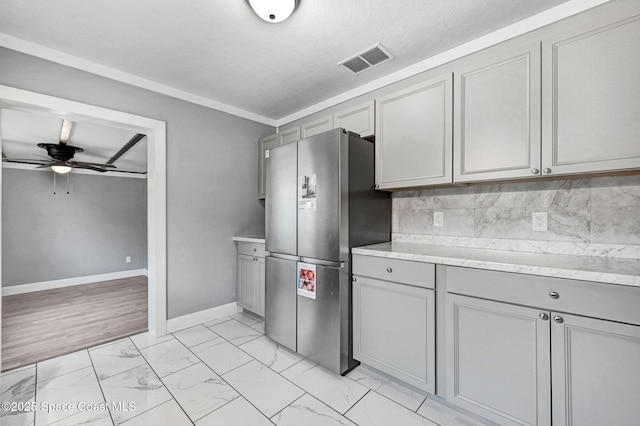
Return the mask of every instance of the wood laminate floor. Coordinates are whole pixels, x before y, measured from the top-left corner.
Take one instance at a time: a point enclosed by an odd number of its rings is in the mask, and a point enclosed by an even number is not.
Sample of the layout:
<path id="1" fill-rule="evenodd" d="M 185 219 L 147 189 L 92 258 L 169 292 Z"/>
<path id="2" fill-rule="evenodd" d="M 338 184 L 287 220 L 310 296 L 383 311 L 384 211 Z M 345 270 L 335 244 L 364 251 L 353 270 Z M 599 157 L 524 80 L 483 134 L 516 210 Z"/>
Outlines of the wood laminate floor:
<path id="1" fill-rule="evenodd" d="M 9 370 L 142 332 L 148 330 L 147 315 L 147 276 L 129 278 L 2 297 L 2 371 Z"/>

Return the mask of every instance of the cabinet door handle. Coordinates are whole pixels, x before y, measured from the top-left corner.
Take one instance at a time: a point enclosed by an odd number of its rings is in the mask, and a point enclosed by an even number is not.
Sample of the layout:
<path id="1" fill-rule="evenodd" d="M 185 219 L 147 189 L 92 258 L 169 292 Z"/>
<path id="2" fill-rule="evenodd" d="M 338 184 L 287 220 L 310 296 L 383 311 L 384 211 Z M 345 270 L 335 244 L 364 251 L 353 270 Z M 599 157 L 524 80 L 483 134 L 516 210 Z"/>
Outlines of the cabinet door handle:
<path id="1" fill-rule="evenodd" d="M 358 279 L 354 276 L 352 276 L 352 282 L 356 282 L 357 280 Z"/>
<path id="2" fill-rule="evenodd" d="M 545 321 L 549 319 L 549 315 L 545 313 L 540 313 L 539 316 L 540 319 L 545 320 Z"/>
<path id="3" fill-rule="evenodd" d="M 546 174 L 549 174 L 553 171 L 549 168 L 544 168 L 543 172 Z"/>
<path id="4" fill-rule="evenodd" d="M 552 299 L 557 299 L 559 298 L 559 294 L 556 292 L 550 292 L 549 295 Z"/>
<path id="5" fill-rule="evenodd" d="M 256 252 L 257 250 L 257 248 L 253 248 L 253 252 Z"/>
<path id="6" fill-rule="evenodd" d="M 531 170 L 532 174 L 537 175 L 540 173 L 539 169 L 535 168 L 534 168 Z"/>
<path id="7" fill-rule="evenodd" d="M 388 267 L 387 266 L 386 270 L 388 273 L 392 273 L 392 268 Z"/>
<path id="8" fill-rule="evenodd" d="M 564 321 L 562 317 L 560 316 L 554 316 L 553 320 L 557 323 L 563 323 Z"/>

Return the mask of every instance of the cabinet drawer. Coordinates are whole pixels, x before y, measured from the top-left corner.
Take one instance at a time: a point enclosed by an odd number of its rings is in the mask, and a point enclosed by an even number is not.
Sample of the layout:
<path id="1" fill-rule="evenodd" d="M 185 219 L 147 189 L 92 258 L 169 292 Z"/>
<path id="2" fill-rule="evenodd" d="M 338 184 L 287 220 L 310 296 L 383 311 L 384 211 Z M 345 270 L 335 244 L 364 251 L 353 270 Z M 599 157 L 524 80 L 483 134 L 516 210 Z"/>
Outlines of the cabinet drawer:
<path id="1" fill-rule="evenodd" d="M 512 303 L 554 311 L 564 312 L 640 325 L 640 312 L 637 308 L 640 304 L 640 288 L 636 287 L 521 274 L 459 267 L 446 267 L 447 292 Z"/>
<path id="2" fill-rule="evenodd" d="M 239 254 L 243 254 L 251 256 L 260 257 L 264 258 L 266 254 L 265 248 L 265 244 L 244 242 L 237 242 L 237 251 Z"/>
<path id="3" fill-rule="evenodd" d="M 391 281 L 427 288 L 435 289 L 435 265 L 428 263 L 410 261 L 369 256 L 357 255 L 353 255 L 353 275 L 365 276 L 380 280 Z"/>

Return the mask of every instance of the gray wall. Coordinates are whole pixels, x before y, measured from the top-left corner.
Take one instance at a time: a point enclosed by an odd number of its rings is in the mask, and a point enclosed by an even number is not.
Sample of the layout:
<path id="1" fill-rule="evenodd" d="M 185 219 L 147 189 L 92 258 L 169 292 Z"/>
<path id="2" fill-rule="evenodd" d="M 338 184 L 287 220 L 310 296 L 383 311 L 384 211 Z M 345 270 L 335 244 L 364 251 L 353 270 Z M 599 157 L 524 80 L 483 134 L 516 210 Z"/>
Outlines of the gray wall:
<path id="1" fill-rule="evenodd" d="M 56 184 L 56 195 L 53 194 L 53 172 L 20 170 L 3 168 L 2 189 L 2 216 L 3 220 L 2 237 L 3 254 L 2 261 L 2 287 L 14 285 L 146 268 L 147 253 L 146 180 L 121 177 L 106 177 L 71 173 L 69 183 L 69 194 L 66 194 L 66 177 L 58 178 Z M 125 256 L 132 256 L 132 263 L 125 263 Z"/>
<path id="2" fill-rule="evenodd" d="M 259 233 L 264 231 L 264 206 L 257 199 L 257 139 L 274 132 L 272 127 L 117 82 L 26 55 L 0 48 L 0 84 L 64 98 L 161 120 L 167 123 L 167 253 L 168 319 L 235 301 L 235 246 L 232 240 L 233 235 L 245 232 Z M 215 75 L 210 83 L 215 85 Z"/>
<path id="3" fill-rule="evenodd" d="M 398 192 L 393 194 L 392 229 L 393 233 L 524 240 L 534 240 L 631 245 L 640 245 L 640 175 L 579 179 L 493 184 L 456 188 Z M 548 232 L 532 232 L 531 227 L 531 212 L 548 212 Z M 444 212 L 444 227 L 436 228 L 432 226 L 434 210 Z"/>

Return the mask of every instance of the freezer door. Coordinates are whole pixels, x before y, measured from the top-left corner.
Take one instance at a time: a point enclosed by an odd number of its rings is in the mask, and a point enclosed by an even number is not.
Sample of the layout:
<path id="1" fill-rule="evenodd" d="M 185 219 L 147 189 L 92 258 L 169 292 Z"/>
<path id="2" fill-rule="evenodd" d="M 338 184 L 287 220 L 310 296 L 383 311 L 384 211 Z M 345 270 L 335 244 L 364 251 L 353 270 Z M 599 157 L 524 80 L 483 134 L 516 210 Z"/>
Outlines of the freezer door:
<path id="1" fill-rule="evenodd" d="M 298 256 L 333 261 L 347 260 L 340 258 L 340 241 L 341 175 L 340 146 L 341 136 L 346 136 L 341 129 L 337 129 L 300 140 L 298 145 Z"/>
<path id="2" fill-rule="evenodd" d="M 269 157 L 267 161 L 266 180 L 267 194 L 265 204 L 266 208 L 265 213 L 266 250 L 273 253 L 279 253 L 291 255 L 296 255 L 297 249 L 297 199 L 297 179 L 297 142 L 269 150 Z"/>
<path id="3" fill-rule="evenodd" d="M 351 339 L 350 314 L 351 307 L 348 274 L 348 267 L 334 267 L 315 265 L 316 283 L 316 300 L 298 294 L 298 338 L 298 353 L 318 363 L 324 367 L 338 374 L 343 374 L 354 366 L 355 362 L 352 358 L 352 353 L 349 349 Z"/>
<path id="4" fill-rule="evenodd" d="M 296 352 L 296 312 L 297 308 L 296 289 L 297 262 L 293 260 L 288 260 L 267 256 L 266 263 L 265 312 L 265 333 L 267 337 Z"/>

